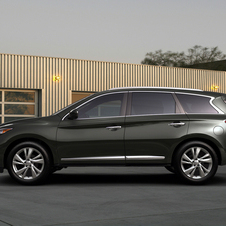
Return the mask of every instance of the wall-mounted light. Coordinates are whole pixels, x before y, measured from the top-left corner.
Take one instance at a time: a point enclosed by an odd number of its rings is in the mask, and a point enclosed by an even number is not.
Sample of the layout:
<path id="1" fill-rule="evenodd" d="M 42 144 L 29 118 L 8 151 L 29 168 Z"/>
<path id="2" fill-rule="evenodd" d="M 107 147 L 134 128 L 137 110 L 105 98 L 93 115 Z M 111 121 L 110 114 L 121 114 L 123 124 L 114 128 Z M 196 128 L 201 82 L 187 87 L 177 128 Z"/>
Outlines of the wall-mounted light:
<path id="1" fill-rule="evenodd" d="M 218 90 L 219 88 L 219 86 L 217 85 L 212 85 L 211 88 L 213 90 Z"/>
<path id="2" fill-rule="evenodd" d="M 62 79 L 61 78 L 60 76 L 53 76 L 53 81 L 58 82 Z"/>

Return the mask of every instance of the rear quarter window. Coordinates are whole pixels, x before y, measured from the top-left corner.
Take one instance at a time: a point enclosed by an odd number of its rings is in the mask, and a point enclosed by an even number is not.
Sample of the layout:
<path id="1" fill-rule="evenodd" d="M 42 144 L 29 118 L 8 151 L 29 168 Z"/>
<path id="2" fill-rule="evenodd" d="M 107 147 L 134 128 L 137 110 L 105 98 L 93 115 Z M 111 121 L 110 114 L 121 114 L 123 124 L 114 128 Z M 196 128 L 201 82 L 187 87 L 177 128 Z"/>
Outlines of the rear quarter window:
<path id="1" fill-rule="evenodd" d="M 226 96 L 224 95 L 222 96 L 220 96 L 215 99 L 214 98 L 213 104 L 219 109 L 223 112 L 226 113 Z"/>
<path id="2" fill-rule="evenodd" d="M 186 113 L 201 114 L 218 114 L 218 111 L 210 104 L 211 98 L 209 97 L 199 96 L 186 94 L 176 94 L 183 108 Z"/>

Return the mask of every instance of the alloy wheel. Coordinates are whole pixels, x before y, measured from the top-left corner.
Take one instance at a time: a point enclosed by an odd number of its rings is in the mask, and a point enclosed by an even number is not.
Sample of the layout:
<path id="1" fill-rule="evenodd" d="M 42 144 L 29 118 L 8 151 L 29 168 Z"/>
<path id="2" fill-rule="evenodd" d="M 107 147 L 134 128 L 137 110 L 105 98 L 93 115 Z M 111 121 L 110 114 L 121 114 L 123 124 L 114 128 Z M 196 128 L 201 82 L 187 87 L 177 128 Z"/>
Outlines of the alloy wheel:
<path id="1" fill-rule="evenodd" d="M 206 177 L 211 171 L 213 164 L 213 160 L 211 154 L 205 148 L 196 146 L 198 147 L 192 147 L 186 150 L 183 154 L 181 158 L 181 168 L 184 174 L 188 177 L 196 180 Z"/>
<path id="2" fill-rule="evenodd" d="M 25 147 L 17 151 L 12 160 L 12 167 L 15 174 L 20 178 L 25 180 L 29 180 L 37 178 L 43 171 L 44 170 L 45 162 L 44 158 L 40 151 L 32 147 Z"/>

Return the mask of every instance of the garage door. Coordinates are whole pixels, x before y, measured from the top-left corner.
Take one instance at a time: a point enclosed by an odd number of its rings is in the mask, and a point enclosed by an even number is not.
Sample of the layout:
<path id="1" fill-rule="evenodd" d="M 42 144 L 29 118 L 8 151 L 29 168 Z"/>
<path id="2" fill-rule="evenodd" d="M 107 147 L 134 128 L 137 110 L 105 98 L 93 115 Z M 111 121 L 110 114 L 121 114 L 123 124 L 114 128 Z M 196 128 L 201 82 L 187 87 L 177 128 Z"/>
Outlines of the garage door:
<path id="1" fill-rule="evenodd" d="M 37 91 L 29 90 L 30 91 L 24 90 L 1 90 L 0 88 L 0 123 L 3 123 L 8 122 L 14 120 L 33 117 L 38 116 L 37 95 Z"/>

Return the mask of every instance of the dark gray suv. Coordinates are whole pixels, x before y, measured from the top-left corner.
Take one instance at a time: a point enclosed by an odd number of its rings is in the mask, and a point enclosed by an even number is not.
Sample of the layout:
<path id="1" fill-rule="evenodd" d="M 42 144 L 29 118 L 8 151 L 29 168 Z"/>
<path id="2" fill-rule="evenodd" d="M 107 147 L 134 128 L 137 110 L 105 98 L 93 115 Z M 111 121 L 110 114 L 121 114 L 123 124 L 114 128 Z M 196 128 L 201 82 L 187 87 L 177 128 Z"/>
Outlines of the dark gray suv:
<path id="1" fill-rule="evenodd" d="M 0 125 L 0 171 L 3 172 L 4 168 L 8 169 L 9 174 L 17 181 L 23 184 L 36 184 L 45 181 L 52 172 L 70 166 L 163 166 L 175 173 L 185 181 L 195 184 L 204 183 L 214 176 L 219 165 L 226 165 L 226 94 L 206 92 L 199 90 L 167 88 L 135 87 L 133 88 L 119 88 L 97 93 L 73 104 L 48 117 L 22 120 Z"/>

